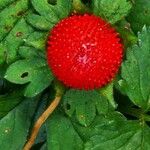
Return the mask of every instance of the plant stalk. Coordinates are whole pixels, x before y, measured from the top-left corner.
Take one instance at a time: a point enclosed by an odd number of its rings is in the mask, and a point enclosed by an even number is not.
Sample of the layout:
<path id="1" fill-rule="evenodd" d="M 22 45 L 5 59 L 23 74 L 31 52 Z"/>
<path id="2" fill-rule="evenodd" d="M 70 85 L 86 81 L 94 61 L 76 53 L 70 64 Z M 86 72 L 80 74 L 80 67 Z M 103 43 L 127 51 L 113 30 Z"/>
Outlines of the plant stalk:
<path id="1" fill-rule="evenodd" d="M 23 149 L 24 150 L 30 150 L 35 141 L 36 138 L 38 134 L 40 129 L 43 124 L 47 119 L 53 112 L 59 104 L 61 99 L 61 96 L 56 96 L 56 97 L 50 105 L 39 118 L 36 122 L 32 130 L 31 135 L 29 139 L 25 145 Z"/>

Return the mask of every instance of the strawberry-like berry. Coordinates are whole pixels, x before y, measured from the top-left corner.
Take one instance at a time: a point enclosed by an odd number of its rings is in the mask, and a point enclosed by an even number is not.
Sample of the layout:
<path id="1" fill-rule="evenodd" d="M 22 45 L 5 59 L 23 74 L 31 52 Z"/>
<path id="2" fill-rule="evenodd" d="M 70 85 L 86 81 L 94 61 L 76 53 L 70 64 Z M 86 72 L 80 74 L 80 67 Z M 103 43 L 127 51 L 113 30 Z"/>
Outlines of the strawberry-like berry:
<path id="1" fill-rule="evenodd" d="M 122 57 L 123 47 L 118 36 L 118 34 L 107 22 L 103 20 L 99 17 L 92 15 L 84 14 L 86 15 L 75 15 L 68 18 L 64 19 L 57 24 L 52 30 L 49 37 L 48 42 L 48 50 L 47 54 L 48 58 L 48 63 L 54 74 L 54 75 L 66 85 L 73 88 L 80 89 L 92 89 L 101 87 L 106 84 L 113 79 L 117 72 L 122 61 Z"/>

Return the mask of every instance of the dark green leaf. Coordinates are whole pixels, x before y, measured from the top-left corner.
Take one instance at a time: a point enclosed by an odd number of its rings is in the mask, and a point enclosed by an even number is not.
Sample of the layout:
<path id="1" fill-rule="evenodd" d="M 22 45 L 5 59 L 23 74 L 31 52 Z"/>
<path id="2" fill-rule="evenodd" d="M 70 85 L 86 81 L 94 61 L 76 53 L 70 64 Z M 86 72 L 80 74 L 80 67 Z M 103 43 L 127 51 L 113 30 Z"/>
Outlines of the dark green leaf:
<path id="1" fill-rule="evenodd" d="M 122 68 L 122 76 L 125 82 L 124 85 L 124 89 L 126 93 L 134 104 L 135 104 L 142 108 L 148 110 L 146 109 L 150 108 L 150 72 L 150 28 L 148 28 L 144 27 L 141 33 L 139 33 L 139 41 L 138 45 L 134 45 L 133 47 L 128 49 L 127 54 L 127 60 L 123 63 Z"/>
<path id="2" fill-rule="evenodd" d="M 9 150 L 21 150 L 26 141 L 27 136 L 28 134 L 32 119 L 32 117 L 34 113 L 37 103 L 36 101 L 29 99 L 31 100 L 26 100 L 21 104 L 13 110 L 6 115 L 5 117 L 0 120 L 0 149 Z"/>
<path id="3" fill-rule="evenodd" d="M 70 120 L 59 114 L 60 115 L 55 115 L 46 122 L 47 132 L 47 144 L 48 150 L 79 150 L 83 150 L 83 142 L 80 137 L 75 130 L 72 125 L 70 121 Z"/>
<path id="4" fill-rule="evenodd" d="M 136 32 L 141 31 L 142 27 L 146 24 L 146 25 L 150 25 L 150 1 L 148 0 L 133 0 L 133 6 L 131 10 L 131 13 L 129 15 L 128 20 L 131 24 L 131 26 L 133 30 L 134 31 Z"/>
<path id="5" fill-rule="evenodd" d="M 99 114 L 103 113 L 107 113 L 109 108 L 109 105 L 107 99 L 99 94 L 98 92 L 94 91 L 87 91 L 73 90 L 74 89 L 67 91 L 67 92 L 64 96 L 64 103 L 63 103 L 66 113 L 70 116 L 72 116 L 75 111 L 76 115 L 76 116 L 78 120 L 82 125 L 87 126 L 92 122 L 96 115 L 97 110 Z"/>
<path id="6" fill-rule="evenodd" d="M 23 99 L 23 94 L 22 90 L 17 89 L 19 90 L 16 91 L 18 92 L 14 91 L 5 95 L 1 95 L 0 98 L 0 118 L 4 117 L 7 113 L 19 104 Z"/>
<path id="7" fill-rule="evenodd" d="M 113 150 L 149 150 L 150 148 L 150 143 L 149 139 L 150 135 L 150 129 L 142 120 L 141 122 L 135 121 L 127 121 L 124 117 L 119 114 L 115 113 L 112 113 L 106 116 L 98 116 L 90 126 L 85 128 L 78 125 L 77 124 L 76 129 L 84 140 L 86 141 L 84 146 L 86 150 Z"/>

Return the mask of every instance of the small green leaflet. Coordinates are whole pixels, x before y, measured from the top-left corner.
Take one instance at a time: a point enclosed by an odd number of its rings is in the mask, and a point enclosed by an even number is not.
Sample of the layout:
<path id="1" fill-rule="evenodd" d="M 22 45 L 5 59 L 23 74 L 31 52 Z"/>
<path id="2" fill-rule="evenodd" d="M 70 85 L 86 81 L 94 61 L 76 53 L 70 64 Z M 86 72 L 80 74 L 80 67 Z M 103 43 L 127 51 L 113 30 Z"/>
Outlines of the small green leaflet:
<path id="1" fill-rule="evenodd" d="M 82 140 L 74 128 L 70 120 L 59 113 L 59 115 L 53 115 L 49 120 L 48 119 L 46 123 L 47 133 L 47 144 L 48 150 L 79 150 L 83 150 L 83 142 Z"/>
<path id="2" fill-rule="evenodd" d="M 43 32 L 38 32 L 40 31 L 31 33 L 25 41 L 25 45 L 33 47 L 38 50 L 35 51 L 41 50 L 44 52 L 42 53 L 44 53 L 46 45 L 47 39 L 47 33 Z"/>
<path id="3" fill-rule="evenodd" d="M 5 77 L 8 81 L 18 84 L 22 84 L 29 83 L 26 88 L 25 91 L 24 95 L 28 97 L 32 97 L 38 94 L 44 90 L 44 89 L 48 87 L 53 79 L 53 75 L 52 74 L 47 66 L 47 65 L 44 59 L 40 58 L 36 57 L 38 58 L 27 59 L 23 60 L 19 60 L 12 64 L 7 70 Z"/>
<path id="4" fill-rule="evenodd" d="M 40 15 L 32 13 L 27 16 L 27 21 L 34 27 L 41 30 L 45 30 L 47 31 L 51 29 L 54 25 L 62 19 L 66 17 L 70 14 L 72 7 L 72 1 L 70 0 L 57 0 L 55 5 L 49 3 L 48 0 L 33 0 L 31 1 L 34 8 L 39 14 Z"/>
<path id="5" fill-rule="evenodd" d="M 116 23 L 117 22 L 122 19 L 123 19 L 123 17 L 127 16 L 127 13 L 128 15 L 130 8 L 131 10 L 131 6 L 130 2 L 127 2 L 127 0 L 92 0 L 93 4 L 92 3 L 93 11 L 94 14 L 102 17 L 108 21 L 112 24 Z"/>
<path id="6" fill-rule="evenodd" d="M 32 99 L 26 99 L 25 101 L 8 113 L 5 117 L 0 120 L 0 149 L 9 150 L 21 150 L 26 141 L 29 131 L 31 124 L 32 118 L 34 114 L 36 106 L 37 106 L 37 101 L 36 101 Z"/>
<path id="7" fill-rule="evenodd" d="M 99 89 L 98 92 L 100 92 L 103 96 L 107 98 L 112 107 L 115 109 L 117 108 L 117 105 L 114 99 L 113 93 L 113 89 L 114 83 L 113 81 L 104 87 Z"/>
<path id="8" fill-rule="evenodd" d="M 43 51 L 41 51 L 29 46 L 21 46 L 18 51 L 19 54 L 21 58 L 30 58 L 30 59 L 38 57 L 46 58 L 45 52 L 44 54 Z"/>
<path id="9" fill-rule="evenodd" d="M 124 83 L 124 89 L 126 93 L 134 104 L 139 106 L 146 110 L 148 110 L 150 107 L 150 28 L 148 28 L 144 27 L 141 33 L 139 33 L 138 37 L 139 41 L 138 45 L 134 45 L 134 46 L 128 49 L 127 54 L 127 60 L 123 63 L 122 68 L 122 73 L 121 73 Z"/>
<path id="10" fill-rule="evenodd" d="M 104 114 L 108 112 L 109 106 L 109 104 L 106 98 L 99 94 L 98 92 L 94 91 L 85 91 L 70 89 L 72 90 L 67 91 L 63 99 L 64 99 L 63 103 L 65 110 L 65 112 L 71 117 L 75 111 L 76 115 L 76 117 L 80 124 L 87 126 L 92 122 L 96 115 L 97 110 L 99 114 L 104 113 Z"/>

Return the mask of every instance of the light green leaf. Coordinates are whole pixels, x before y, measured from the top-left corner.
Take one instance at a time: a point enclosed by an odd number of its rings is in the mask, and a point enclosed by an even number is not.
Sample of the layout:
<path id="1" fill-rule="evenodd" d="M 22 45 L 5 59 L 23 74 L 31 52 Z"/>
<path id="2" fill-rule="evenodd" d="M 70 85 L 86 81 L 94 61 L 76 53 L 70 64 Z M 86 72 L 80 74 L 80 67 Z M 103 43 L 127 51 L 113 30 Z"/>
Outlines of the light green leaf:
<path id="1" fill-rule="evenodd" d="M 48 150 L 61 150 L 83 150 L 83 142 L 82 140 L 76 131 L 73 127 L 72 124 L 69 119 L 65 118 L 64 116 L 59 114 L 60 115 L 55 115 L 46 122 L 47 134 L 47 144 Z"/>
<path id="2" fill-rule="evenodd" d="M 129 18 L 127 18 L 131 25 L 133 31 L 137 32 L 142 30 L 142 29 L 145 24 L 150 26 L 150 1 L 148 0 L 136 0 L 136 1 L 134 0 L 133 2 L 133 6 L 131 10 L 131 12 L 128 17 Z"/>
<path id="3" fill-rule="evenodd" d="M 123 63 L 122 68 L 122 77 L 125 82 L 124 86 L 125 85 L 124 89 L 126 93 L 129 97 L 133 103 L 146 110 L 150 108 L 150 28 L 148 28 L 144 27 L 141 33 L 138 34 L 139 41 L 138 45 L 134 45 L 134 46 L 128 49 L 127 54 L 127 60 Z"/>
<path id="4" fill-rule="evenodd" d="M 43 91 L 46 87 L 48 87 L 53 79 L 52 73 L 50 71 L 46 64 L 45 60 L 41 58 L 33 58 L 35 59 L 31 59 L 21 60 L 17 61 L 11 65 L 10 66 L 7 70 L 5 77 L 8 81 L 18 84 L 22 84 L 29 83 L 27 86 L 27 87 L 24 94 L 25 96 L 32 97 L 38 94 Z"/>
<path id="5" fill-rule="evenodd" d="M 27 136 L 30 128 L 32 119 L 37 103 L 37 101 L 33 100 L 27 100 L 27 98 L 24 102 L 14 109 L 8 113 L 5 117 L 0 120 L 0 149 L 7 150 L 21 150 L 26 141 Z"/>
<path id="6" fill-rule="evenodd" d="M 127 13 L 128 15 L 130 8 L 131 10 L 131 3 L 126 0 L 94 0 L 92 1 L 93 5 L 92 3 L 93 7 L 93 10 L 94 14 L 102 17 L 108 21 L 112 24 L 113 24 L 119 21 L 119 20 L 123 19 L 123 17 L 127 16 Z"/>
<path id="7" fill-rule="evenodd" d="M 80 124 L 87 126 L 92 122 L 96 115 L 97 110 L 99 114 L 103 113 L 107 113 L 109 108 L 109 105 L 107 99 L 98 93 L 99 92 L 93 91 L 87 91 L 73 90 L 74 89 L 67 91 L 67 92 L 64 96 L 64 100 L 63 104 L 65 109 L 65 111 L 70 117 L 74 114 L 72 113 L 76 113 L 76 116 Z"/>
<path id="8" fill-rule="evenodd" d="M 41 30 L 49 30 L 58 22 L 62 19 L 66 17 L 70 14 L 72 7 L 72 1 L 68 0 L 57 0 L 55 5 L 49 3 L 48 0 L 32 0 L 32 4 L 34 8 L 39 14 L 40 15 L 35 14 L 31 14 L 27 17 L 27 21 L 33 26 Z M 42 22 L 39 21 L 41 20 Z"/>

